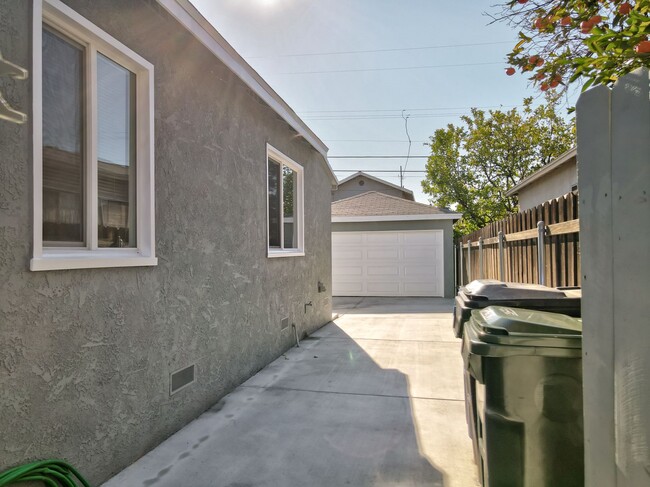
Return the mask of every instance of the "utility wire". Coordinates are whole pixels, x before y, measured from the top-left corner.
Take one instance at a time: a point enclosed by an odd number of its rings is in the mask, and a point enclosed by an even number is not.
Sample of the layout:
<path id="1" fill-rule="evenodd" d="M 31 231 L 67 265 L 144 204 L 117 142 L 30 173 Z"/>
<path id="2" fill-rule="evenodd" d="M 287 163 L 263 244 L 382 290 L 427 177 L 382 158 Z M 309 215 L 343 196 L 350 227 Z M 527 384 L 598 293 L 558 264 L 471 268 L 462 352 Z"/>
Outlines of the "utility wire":
<path id="1" fill-rule="evenodd" d="M 494 65 L 503 65 L 503 60 L 498 62 L 474 63 L 451 64 L 443 65 L 427 65 L 419 66 L 399 67 L 377 68 L 348 69 L 336 70 L 306 71 L 284 72 L 276 74 L 285 75 L 308 74 L 342 73 L 363 72 L 392 71 L 397 70 L 415 70 L 422 69 L 445 68 Z"/>
<path id="2" fill-rule="evenodd" d="M 301 53 L 296 53 L 280 54 L 260 56 L 244 56 L 248 59 L 275 58 L 284 57 L 300 57 L 317 56 L 334 55 L 357 54 L 388 52 L 409 51 L 452 48 L 461 47 L 473 47 L 489 45 L 512 44 L 512 41 L 500 41 L 488 42 L 478 41 L 475 43 L 442 45 L 415 47 L 378 49 L 366 50 L 335 51 L 327 52 Z"/>
<path id="3" fill-rule="evenodd" d="M 408 143 L 408 148 L 405 162 L 404 166 L 404 170 L 406 170 L 408 163 L 412 144 L 409 132 L 408 131 L 408 119 L 410 115 L 405 116 L 404 113 L 405 112 L 403 109 L 402 114 L 402 118 L 404 119 L 405 125 L 405 131 L 409 142 Z M 403 174 L 401 166 L 400 169 L 400 180 L 401 184 L 400 184 L 403 188 Z"/>
<path id="4" fill-rule="evenodd" d="M 340 169 L 334 169 L 333 172 L 348 172 L 352 173 L 359 172 L 373 173 L 377 172 L 386 173 L 399 173 L 399 170 L 383 170 L 361 169 L 353 169 L 355 170 L 347 169 L 338 170 Z M 426 170 L 409 170 L 407 171 L 401 171 L 407 173 L 426 173 Z"/>
<path id="5" fill-rule="evenodd" d="M 328 156 L 328 159 L 389 159 L 404 158 L 404 155 L 352 155 L 348 156 Z M 430 157 L 427 155 L 416 155 L 414 156 L 410 156 L 410 158 L 426 158 Z"/>
<path id="6" fill-rule="evenodd" d="M 399 112 L 406 111 L 410 112 L 419 111 L 455 110 L 466 110 L 475 108 L 478 109 L 505 108 L 514 108 L 522 105 L 492 105 L 490 106 L 475 106 L 453 107 L 416 108 L 396 109 L 366 109 L 344 110 L 316 110 L 300 111 L 296 113 L 301 114 L 326 113 L 337 113 L 380 112 Z"/>

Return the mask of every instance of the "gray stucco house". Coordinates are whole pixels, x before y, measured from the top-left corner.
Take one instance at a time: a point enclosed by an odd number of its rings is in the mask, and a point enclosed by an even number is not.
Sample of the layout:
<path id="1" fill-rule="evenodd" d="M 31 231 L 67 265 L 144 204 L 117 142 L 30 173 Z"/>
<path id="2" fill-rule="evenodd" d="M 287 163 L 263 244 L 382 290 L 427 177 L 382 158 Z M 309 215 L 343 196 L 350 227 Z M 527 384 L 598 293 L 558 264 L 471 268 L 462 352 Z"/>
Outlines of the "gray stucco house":
<path id="1" fill-rule="evenodd" d="M 331 189 L 337 183 L 326 159 L 327 147 L 186 0 L 0 0 L 0 50 L 4 58 L 30 71 L 28 80 L 0 76 L 0 92 L 12 107 L 27 114 L 28 122 L 19 125 L 0 118 L 0 413 L 0 470 L 31 460 L 55 457 L 68 459 L 95 485 L 110 477 L 197 416 L 294 344 L 292 325 L 304 336 L 331 320 Z"/>
<path id="2" fill-rule="evenodd" d="M 532 174 L 522 180 L 516 185 L 506 192 L 506 196 L 517 196 L 520 210 L 533 208 L 548 201 L 562 196 L 578 189 L 578 175 L 577 148 L 572 148 L 559 156 Z"/>
<path id="3" fill-rule="evenodd" d="M 435 296 L 454 297 L 453 223 L 463 215 L 448 210 L 419 203 L 377 191 L 369 191 L 332 202 L 332 251 L 333 295 L 338 296 Z"/>
<path id="4" fill-rule="evenodd" d="M 401 187 L 362 171 L 358 171 L 353 174 L 339 181 L 337 187 L 332 190 L 332 201 L 336 201 L 354 196 L 371 191 L 374 191 L 388 195 L 393 196 L 411 201 L 414 201 L 414 196 L 412 191 L 406 188 Z"/>

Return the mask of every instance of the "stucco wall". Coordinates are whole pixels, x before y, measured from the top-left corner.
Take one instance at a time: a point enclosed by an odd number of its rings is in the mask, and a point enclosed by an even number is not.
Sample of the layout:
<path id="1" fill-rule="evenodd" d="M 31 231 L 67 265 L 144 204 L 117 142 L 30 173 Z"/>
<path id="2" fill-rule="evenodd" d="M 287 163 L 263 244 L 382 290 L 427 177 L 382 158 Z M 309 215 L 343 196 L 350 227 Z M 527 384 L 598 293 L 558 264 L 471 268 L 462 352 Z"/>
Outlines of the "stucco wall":
<path id="1" fill-rule="evenodd" d="M 153 0 L 65 0 L 67 4 L 155 65 L 155 170 L 157 267 L 29 272 L 32 236 L 32 164 L 30 123 L 19 126 L 0 121 L 0 403 L 0 470 L 33 459 L 61 457 L 73 462 L 94 485 L 117 472 L 198 415 L 293 344 L 291 328 L 281 332 L 281 319 L 287 315 L 302 335 L 313 331 L 331 319 L 330 179 L 318 154 Z M 266 258 L 266 179 L 265 146 L 268 142 L 305 166 L 305 257 Z M 28 68 L 31 64 L 31 2 L 24 0 L 0 0 L 0 47 L 5 58 Z M 31 81 L 1 80 L 0 88 L 14 107 L 30 112 Z M 169 397 L 169 373 L 194 362 L 197 368 L 197 383 Z M 317 293 L 319 279 L 329 291 Z M 311 301 L 314 305 L 305 312 L 304 303 Z"/>
<path id="2" fill-rule="evenodd" d="M 353 223 L 347 222 L 340 222 L 332 223 L 332 232 L 359 231 L 393 231 L 416 230 L 444 230 L 444 236 L 443 256 L 444 264 L 444 297 L 451 298 L 455 297 L 454 280 L 453 220 L 434 220 L 432 221 L 412 221 L 390 222 L 357 222 Z"/>
<path id="3" fill-rule="evenodd" d="M 519 206 L 521 210 L 524 210 L 535 207 L 547 201 L 564 195 L 572 191 L 572 187 L 577 184 L 578 180 L 577 167 L 575 157 L 572 161 L 568 161 L 558 168 L 550 172 L 539 179 L 522 188 L 518 194 Z"/>
<path id="4" fill-rule="evenodd" d="M 358 195 L 366 192 L 373 191 L 413 201 L 413 198 L 411 194 L 391 187 L 369 178 L 362 176 L 358 176 L 338 186 L 338 189 L 332 192 L 332 202 Z M 363 180 L 363 185 L 358 184 Z"/>

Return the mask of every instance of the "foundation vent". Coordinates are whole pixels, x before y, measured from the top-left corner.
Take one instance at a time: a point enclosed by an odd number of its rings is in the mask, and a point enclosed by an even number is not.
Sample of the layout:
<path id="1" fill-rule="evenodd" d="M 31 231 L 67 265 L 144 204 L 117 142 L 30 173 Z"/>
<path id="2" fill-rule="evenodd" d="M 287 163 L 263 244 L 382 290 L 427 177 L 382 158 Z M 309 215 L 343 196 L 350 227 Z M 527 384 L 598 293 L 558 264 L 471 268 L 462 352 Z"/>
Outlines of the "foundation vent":
<path id="1" fill-rule="evenodd" d="M 281 320 L 281 330 L 285 330 L 289 325 L 289 319 L 288 317 Z"/>
<path id="2" fill-rule="evenodd" d="M 190 385 L 195 381 L 195 366 L 193 363 L 192 365 L 177 371 L 170 374 L 170 396 L 176 393 Z"/>

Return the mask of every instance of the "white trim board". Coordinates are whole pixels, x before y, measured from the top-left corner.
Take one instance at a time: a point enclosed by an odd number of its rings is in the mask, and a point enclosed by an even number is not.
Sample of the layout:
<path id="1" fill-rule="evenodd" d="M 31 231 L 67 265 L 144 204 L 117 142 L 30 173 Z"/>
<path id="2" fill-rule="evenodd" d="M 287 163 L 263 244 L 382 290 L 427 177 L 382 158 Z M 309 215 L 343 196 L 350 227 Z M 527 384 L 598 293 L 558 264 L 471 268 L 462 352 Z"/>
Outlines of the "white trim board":
<path id="1" fill-rule="evenodd" d="M 448 213 L 444 214 L 428 214 L 406 215 L 391 215 L 369 216 L 332 216 L 332 223 L 355 222 L 369 222 L 392 221 L 406 221 L 439 220 L 457 220 L 462 218 L 462 214 L 454 213 Z"/>
<path id="2" fill-rule="evenodd" d="M 291 108 L 270 86 L 235 50 L 218 32 L 202 14 L 187 0 L 157 0 L 170 14 L 219 59 L 301 136 L 322 155 L 333 186 L 337 185 L 338 181 L 327 158 L 328 148 L 298 116 Z"/>

